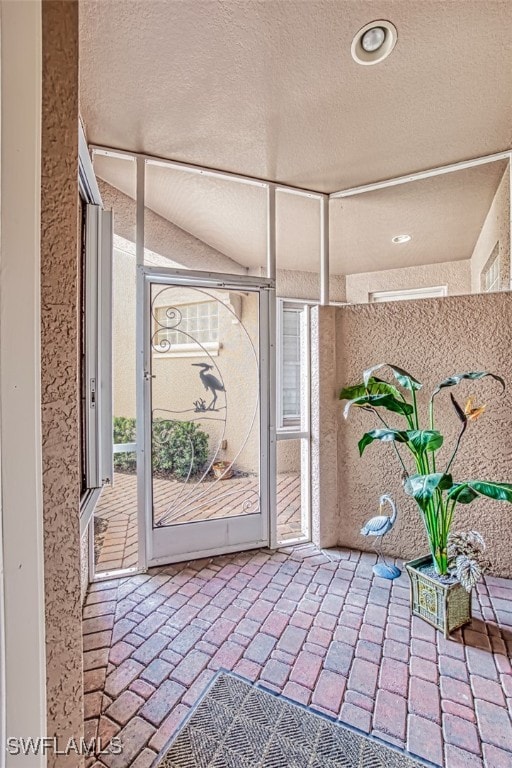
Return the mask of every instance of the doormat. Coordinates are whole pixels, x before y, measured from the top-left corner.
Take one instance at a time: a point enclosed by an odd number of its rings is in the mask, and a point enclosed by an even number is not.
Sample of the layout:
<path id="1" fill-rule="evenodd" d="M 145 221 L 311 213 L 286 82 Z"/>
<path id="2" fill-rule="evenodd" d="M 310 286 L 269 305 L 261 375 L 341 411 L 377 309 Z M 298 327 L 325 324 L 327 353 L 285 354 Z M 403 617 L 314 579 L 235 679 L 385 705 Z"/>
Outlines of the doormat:
<path id="1" fill-rule="evenodd" d="M 228 673 L 220 672 L 214 679 L 189 717 L 164 751 L 161 760 L 157 762 L 158 768 L 416 768 L 431 764 L 418 760 L 373 738 L 339 724 Z"/>

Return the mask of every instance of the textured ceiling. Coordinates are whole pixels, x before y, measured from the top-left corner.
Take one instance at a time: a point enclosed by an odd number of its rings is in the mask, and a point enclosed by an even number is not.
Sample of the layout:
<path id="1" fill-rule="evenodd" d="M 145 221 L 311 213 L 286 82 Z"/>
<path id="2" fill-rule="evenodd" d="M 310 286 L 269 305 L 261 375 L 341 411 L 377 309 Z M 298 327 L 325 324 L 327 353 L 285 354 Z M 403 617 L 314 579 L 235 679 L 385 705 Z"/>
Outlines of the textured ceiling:
<path id="1" fill-rule="evenodd" d="M 331 228 L 331 254 L 332 270 L 337 273 L 346 274 L 456 261 L 470 257 L 506 166 L 505 161 L 490 164 L 347 198 L 332 200 L 330 204 Z M 412 240 L 405 244 L 392 244 L 392 237 L 401 234 L 411 234 Z"/>
<path id="2" fill-rule="evenodd" d="M 81 109 L 89 141 L 251 175 L 323 191 L 331 191 L 510 148 L 512 140 L 512 2 L 508 0 L 275 0 L 269 2 L 229 0 L 152 0 L 80 0 Z M 375 66 L 358 66 L 350 56 L 350 43 L 355 33 L 369 21 L 388 18 L 398 29 L 398 44 L 387 60 Z"/>
<path id="3" fill-rule="evenodd" d="M 369 193 L 330 201 L 331 249 L 331 273 L 347 274 L 467 259 L 471 254 L 505 168 L 505 161 L 500 161 L 470 169 Z M 266 196 L 262 188 L 201 176 L 148 163 L 146 171 L 146 206 L 245 267 L 264 266 L 266 261 Z M 279 191 L 276 200 L 277 266 L 281 269 L 319 271 L 319 201 Z M 129 196 L 134 197 L 134 163 L 109 157 L 95 156 L 96 174 Z M 390 238 L 403 232 L 412 235 L 412 241 L 405 245 L 393 245 Z"/>

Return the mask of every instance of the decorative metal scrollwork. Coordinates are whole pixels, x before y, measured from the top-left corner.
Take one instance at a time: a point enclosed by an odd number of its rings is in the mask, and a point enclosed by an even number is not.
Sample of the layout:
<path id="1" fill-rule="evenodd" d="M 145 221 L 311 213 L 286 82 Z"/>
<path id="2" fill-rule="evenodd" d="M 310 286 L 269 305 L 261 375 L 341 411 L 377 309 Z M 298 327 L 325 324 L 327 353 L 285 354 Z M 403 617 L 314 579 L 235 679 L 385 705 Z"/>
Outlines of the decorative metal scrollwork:
<path id="1" fill-rule="evenodd" d="M 151 303 L 151 316 L 153 324 L 151 335 L 151 346 L 154 362 L 162 355 L 168 355 L 176 351 L 178 359 L 184 360 L 177 343 L 164 335 L 167 330 L 177 332 L 180 340 L 207 360 L 190 364 L 199 370 L 197 380 L 208 393 L 206 397 L 191 396 L 190 407 L 184 402 L 181 408 L 157 408 L 153 410 L 153 420 L 169 421 L 169 436 L 174 425 L 185 422 L 212 423 L 217 423 L 216 444 L 209 453 L 208 459 L 199 473 L 193 471 L 194 463 L 194 445 L 189 445 L 190 463 L 187 471 L 180 481 L 175 481 L 176 487 L 164 510 L 160 510 L 153 524 L 157 527 L 175 524 L 182 518 L 191 519 L 197 510 L 207 509 L 212 498 L 216 509 L 240 495 L 244 498 L 237 507 L 237 514 L 246 514 L 259 511 L 260 497 L 259 488 L 250 487 L 251 483 L 239 481 L 237 489 L 220 486 L 224 478 L 211 479 L 212 467 L 218 456 L 225 438 L 228 416 L 228 398 L 226 385 L 218 364 L 204 344 L 192 335 L 183 324 L 183 311 L 175 304 L 164 306 L 165 292 L 177 291 L 177 286 L 154 286 Z M 200 288 L 187 288 L 218 303 L 219 308 L 232 314 L 248 343 L 258 373 L 258 361 L 256 350 L 248 331 L 232 308 L 214 294 Z M 246 435 L 241 437 L 238 449 L 229 464 L 229 470 L 233 467 L 246 446 L 256 424 L 259 406 L 259 393 L 256 387 L 255 402 Z M 166 439 L 166 431 L 161 431 L 158 438 L 160 446 Z M 172 401 L 173 389 L 170 385 L 166 397 Z M 180 394 L 186 381 L 179 381 Z M 192 381 L 190 385 L 192 391 L 195 386 Z"/>

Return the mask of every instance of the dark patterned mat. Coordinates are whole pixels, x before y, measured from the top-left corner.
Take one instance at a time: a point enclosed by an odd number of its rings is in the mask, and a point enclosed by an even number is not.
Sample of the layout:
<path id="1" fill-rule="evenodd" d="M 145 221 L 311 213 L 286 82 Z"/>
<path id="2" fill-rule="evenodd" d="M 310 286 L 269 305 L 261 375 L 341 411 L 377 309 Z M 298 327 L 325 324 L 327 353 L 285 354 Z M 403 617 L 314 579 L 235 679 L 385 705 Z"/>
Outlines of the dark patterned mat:
<path id="1" fill-rule="evenodd" d="M 187 721 L 166 750 L 157 768 L 417 768 L 426 764 L 415 761 L 403 753 L 388 747 L 379 742 L 263 690 L 231 674 L 219 673 Z"/>

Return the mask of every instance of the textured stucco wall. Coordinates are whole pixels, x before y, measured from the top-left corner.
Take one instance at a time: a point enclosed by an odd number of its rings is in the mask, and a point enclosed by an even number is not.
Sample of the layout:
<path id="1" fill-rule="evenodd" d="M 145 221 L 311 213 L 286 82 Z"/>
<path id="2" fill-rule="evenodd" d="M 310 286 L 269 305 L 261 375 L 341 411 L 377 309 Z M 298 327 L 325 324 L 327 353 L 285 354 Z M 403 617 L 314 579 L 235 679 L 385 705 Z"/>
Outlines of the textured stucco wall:
<path id="1" fill-rule="evenodd" d="M 405 369 L 425 384 L 419 395 L 419 405 L 425 410 L 430 393 L 437 383 L 452 373 L 471 370 L 490 370 L 503 376 L 511 388 L 501 397 L 499 385 L 486 378 L 480 382 L 464 382 L 452 391 L 462 404 L 471 393 L 478 404 L 487 402 L 488 410 L 480 420 L 470 424 L 453 469 L 455 479 L 476 478 L 510 482 L 512 478 L 511 462 L 512 450 L 512 332 L 510 326 L 512 295 L 503 293 L 336 308 L 336 331 L 337 389 L 361 380 L 362 371 L 374 364 L 389 361 Z M 415 504 L 403 493 L 397 461 L 391 446 L 378 443 L 370 445 L 361 459 L 356 444 L 364 432 L 378 426 L 371 414 L 353 409 L 347 422 L 341 416 L 342 405 L 338 402 L 339 543 L 350 547 L 369 548 L 371 543 L 358 533 L 363 523 L 378 512 L 378 496 L 387 491 L 397 500 L 399 512 L 396 525 L 386 539 L 385 552 L 407 558 L 420 555 L 429 549 Z M 485 536 L 494 574 L 512 577 L 512 562 L 510 546 L 511 505 L 480 499 L 465 507 L 458 505 L 454 525 L 456 529 L 477 529 Z M 437 422 L 444 434 L 447 446 L 440 461 L 447 461 L 447 453 L 457 434 L 459 424 L 446 390 L 437 396 Z M 400 423 L 390 414 L 389 424 L 396 425 Z"/>
<path id="2" fill-rule="evenodd" d="M 276 296 L 283 298 L 292 298 L 319 301 L 320 297 L 320 276 L 318 272 L 308 272 L 297 270 L 291 270 L 277 269 L 276 280 Z M 330 279 L 329 292 L 331 301 L 343 302 L 346 300 L 345 281 L 345 275 L 330 275 Z"/>
<path id="3" fill-rule="evenodd" d="M 86 596 L 89 583 L 89 534 L 87 529 L 81 537 L 80 546 L 80 569 L 81 591 L 81 604 L 83 605 Z"/>
<path id="4" fill-rule="evenodd" d="M 337 382 L 336 347 L 336 307 L 315 306 L 311 313 L 311 496 L 312 518 L 312 540 L 318 546 L 325 547 L 334 546 L 337 542 L 339 534 L 338 525 L 338 475 L 336 458 L 337 454 L 337 404 L 336 400 Z"/>
<path id="5" fill-rule="evenodd" d="M 487 262 L 497 243 L 499 244 L 501 290 L 508 290 L 510 286 L 510 246 L 511 242 L 510 229 L 511 225 L 510 216 L 510 166 L 507 166 L 481 231 L 471 258 L 471 292 L 478 293 L 482 288 L 482 274 Z"/>
<path id="6" fill-rule="evenodd" d="M 48 0 L 42 6 L 43 54 L 42 174 L 41 243 L 42 395 L 42 422 L 46 638 L 47 674 L 47 733 L 64 739 L 79 738 L 83 731 L 81 605 L 79 513 L 80 477 L 78 356 L 79 344 L 78 314 L 77 203 L 78 134 L 78 3 Z M 83 763 L 76 755 L 58 756 L 48 755 L 48 766 L 75 768 Z"/>
<path id="7" fill-rule="evenodd" d="M 236 262 L 174 224 L 146 208 L 144 219 L 145 248 L 160 255 L 181 266 L 191 269 L 219 271 L 233 274 L 246 273 L 245 269 Z M 98 181 L 104 207 L 114 211 L 114 229 L 116 234 L 134 243 L 136 227 L 136 205 L 134 200 L 100 178 Z"/>
<path id="8" fill-rule="evenodd" d="M 413 289 L 447 285 L 448 295 L 471 294 L 471 272 L 469 259 L 457 261 L 395 269 L 346 275 L 346 301 L 353 304 L 367 303 L 371 293 L 382 291 Z"/>

